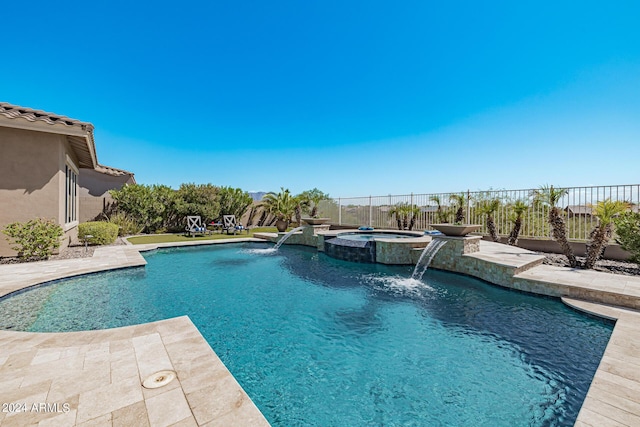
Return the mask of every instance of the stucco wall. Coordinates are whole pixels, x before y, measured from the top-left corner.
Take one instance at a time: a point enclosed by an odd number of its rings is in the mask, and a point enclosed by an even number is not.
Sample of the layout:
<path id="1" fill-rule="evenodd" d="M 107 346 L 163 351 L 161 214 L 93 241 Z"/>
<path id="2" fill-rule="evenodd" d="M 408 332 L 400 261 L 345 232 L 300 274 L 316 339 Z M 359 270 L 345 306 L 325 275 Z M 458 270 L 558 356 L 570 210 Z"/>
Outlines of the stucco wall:
<path id="1" fill-rule="evenodd" d="M 80 207 L 79 220 L 81 222 L 91 221 L 100 217 L 104 210 L 109 208 L 114 201 L 110 195 L 109 190 L 122 188 L 125 184 L 134 182 L 130 175 L 117 176 L 113 176 L 98 172 L 94 170 L 84 168 L 80 170 L 79 183 L 80 187 L 79 192 L 79 203 Z"/>
<path id="2" fill-rule="evenodd" d="M 0 229 L 4 229 L 7 224 L 18 221 L 24 222 L 39 217 L 53 219 L 64 227 L 64 213 L 65 169 L 66 157 L 70 152 L 65 136 L 40 132 L 0 127 L 0 188 Z M 12 256 L 16 253 L 10 249 L 10 244 L 3 233 L 0 237 L 0 256 Z M 77 232 L 76 227 L 70 226 L 66 232 L 62 247 L 65 247 Z M 72 154 L 70 159 L 75 162 Z"/>

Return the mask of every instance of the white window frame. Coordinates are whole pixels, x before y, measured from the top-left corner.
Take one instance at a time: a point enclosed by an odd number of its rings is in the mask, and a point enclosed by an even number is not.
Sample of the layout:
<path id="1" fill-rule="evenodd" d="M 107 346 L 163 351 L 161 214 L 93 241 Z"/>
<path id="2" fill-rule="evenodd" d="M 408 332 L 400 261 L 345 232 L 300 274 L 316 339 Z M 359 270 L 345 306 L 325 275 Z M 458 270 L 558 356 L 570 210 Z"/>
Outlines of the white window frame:
<path id="1" fill-rule="evenodd" d="M 67 161 L 65 165 L 65 199 L 64 222 L 66 224 L 70 224 L 77 223 L 78 209 L 78 178 L 79 172 L 73 163 L 67 156 Z"/>

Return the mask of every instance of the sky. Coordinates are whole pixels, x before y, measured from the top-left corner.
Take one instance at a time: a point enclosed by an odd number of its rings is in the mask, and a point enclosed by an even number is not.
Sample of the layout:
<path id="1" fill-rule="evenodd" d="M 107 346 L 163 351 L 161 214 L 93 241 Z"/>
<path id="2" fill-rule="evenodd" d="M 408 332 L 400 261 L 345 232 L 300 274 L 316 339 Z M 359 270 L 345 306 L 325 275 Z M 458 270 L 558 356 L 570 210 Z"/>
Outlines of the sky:
<path id="1" fill-rule="evenodd" d="M 248 191 L 278 191 L 282 186 L 296 193 L 316 187 L 334 197 L 530 188 L 548 184 L 559 186 L 640 184 L 640 1 L 405 1 L 250 1 L 162 2 L 107 1 L 46 3 L 38 1 L 4 3 L 1 11 L 4 40 L 0 56 L 0 101 L 42 110 L 93 123 L 99 163 L 134 172 L 137 183 L 177 186 L 189 182 L 238 187 Z"/>

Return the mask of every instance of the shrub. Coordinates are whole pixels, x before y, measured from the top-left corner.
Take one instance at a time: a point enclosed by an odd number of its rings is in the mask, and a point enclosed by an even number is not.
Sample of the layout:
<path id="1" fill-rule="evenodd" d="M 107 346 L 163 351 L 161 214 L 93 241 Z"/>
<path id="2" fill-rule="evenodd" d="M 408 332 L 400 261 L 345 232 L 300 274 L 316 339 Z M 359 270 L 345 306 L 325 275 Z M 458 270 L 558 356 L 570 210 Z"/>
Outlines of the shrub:
<path id="1" fill-rule="evenodd" d="M 114 224 L 118 226 L 118 236 L 126 236 L 140 233 L 144 228 L 132 217 L 122 212 L 118 212 L 109 216 L 108 222 Z"/>
<path id="2" fill-rule="evenodd" d="M 3 232 L 9 238 L 13 239 L 15 244 L 12 249 L 18 251 L 18 257 L 25 259 L 46 259 L 52 254 L 54 250 L 60 247 L 60 239 L 63 234 L 63 230 L 61 226 L 52 220 L 38 218 L 25 223 L 15 222 L 7 225 Z"/>
<path id="3" fill-rule="evenodd" d="M 78 236 L 81 241 L 87 241 L 92 244 L 104 245 L 113 243 L 117 239 L 119 227 L 115 224 L 102 221 L 96 221 L 92 222 L 87 222 L 79 224 L 78 229 Z M 86 237 L 91 236 L 93 237 Z"/>
<path id="4" fill-rule="evenodd" d="M 614 219 L 615 227 L 617 236 L 616 241 L 622 248 L 631 253 L 630 260 L 639 264 L 640 264 L 640 213 L 630 212 L 626 212 Z"/>
<path id="5" fill-rule="evenodd" d="M 184 229 L 184 218 L 189 215 L 200 215 L 203 222 L 207 223 L 220 217 L 220 203 L 218 200 L 218 188 L 211 184 L 201 184 L 188 183 L 182 184 L 176 192 L 176 211 L 178 215 L 174 224 L 166 224 L 170 227 L 175 227 L 179 229 Z"/>
<path id="6" fill-rule="evenodd" d="M 123 187 L 119 190 L 110 190 L 111 195 L 117 203 L 117 210 L 127 214 L 143 226 L 147 232 L 154 232 L 157 228 L 165 227 L 169 224 L 176 222 L 175 201 L 175 191 L 169 187 L 164 185 L 154 185 L 150 186 L 137 184 L 130 184 Z"/>

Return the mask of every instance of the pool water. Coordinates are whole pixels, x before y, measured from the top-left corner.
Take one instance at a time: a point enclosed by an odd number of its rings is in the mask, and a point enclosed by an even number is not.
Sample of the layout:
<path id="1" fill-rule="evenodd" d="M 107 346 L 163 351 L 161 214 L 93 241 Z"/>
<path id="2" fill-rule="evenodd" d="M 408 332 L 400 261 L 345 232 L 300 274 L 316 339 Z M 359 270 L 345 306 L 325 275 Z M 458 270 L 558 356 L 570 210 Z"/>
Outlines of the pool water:
<path id="1" fill-rule="evenodd" d="M 323 426 L 406 425 L 427 426 L 572 426 L 612 331 L 612 325 L 577 313 L 555 300 L 513 292 L 464 276 L 429 270 L 420 282 L 408 278 L 413 268 L 351 263 L 333 259 L 306 247 L 283 247 L 274 253 L 261 244 L 240 244 L 161 250 L 146 255 L 147 267 L 108 272 L 66 280 L 0 299 L 0 328 L 35 331 L 69 331 L 124 326 L 187 314 L 272 425 L 279 426 L 319 425 Z"/>

